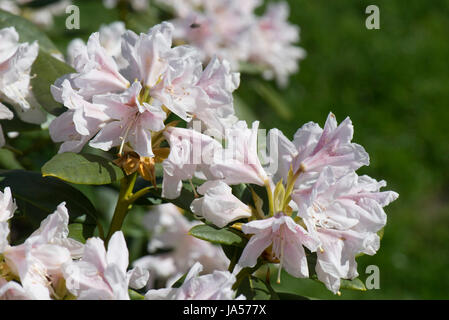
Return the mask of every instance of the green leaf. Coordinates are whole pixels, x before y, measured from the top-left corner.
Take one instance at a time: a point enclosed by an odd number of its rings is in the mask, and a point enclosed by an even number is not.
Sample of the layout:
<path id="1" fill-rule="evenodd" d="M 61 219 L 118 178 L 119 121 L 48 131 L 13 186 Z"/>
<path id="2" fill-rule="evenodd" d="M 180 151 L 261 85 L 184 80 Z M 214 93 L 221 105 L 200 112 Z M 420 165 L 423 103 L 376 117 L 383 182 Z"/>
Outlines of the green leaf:
<path id="1" fill-rule="evenodd" d="M 20 163 L 15 157 L 14 153 L 12 151 L 2 148 L 4 149 L 0 149 L 0 168 L 9 169 L 7 170 L 19 169 L 23 169 L 22 165 Z"/>
<path id="2" fill-rule="evenodd" d="M 192 228 L 189 232 L 189 234 L 197 238 L 208 241 L 213 243 L 226 245 L 233 246 L 244 247 L 247 241 L 244 237 L 232 229 L 228 228 L 218 229 L 209 225 L 204 224 L 202 225 L 198 225 Z"/>
<path id="3" fill-rule="evenodd" d="M 302 296 L 295 294 L 283 292 L 276 292 L 278 296 L 279 300 L 310 300 L 308 297 Z"/>
<path id="4" fill-rule="evenodd" d="M 68 225 L 69 233 L 69 237 L 78 241 L 82 243 L 85 243 L 86 241 L 83 230 L 83 224 L 79 223 L 73 223 Z"/>
<path id="5" fill-rule="evenodd" d="M 64 107 L 59 103 L 54 100 L 50 90 L 51 87 L 57 79 L 66 74 L 73 73 L 75 70 L 65 63 L 55 58 L 48 53 L 42 50 L 40 50 L 37 58 L 32 67 L 31 73 L 36 75 L 31 81 L 32 90 L 36 99 L 46 111 L 57 116 L 64 112 Z"/>
<path id="6" fill-rule="evenodd" d="M 2 190 L 6 187 L 10 187 L 17 204 L 19 210 L 14 216 L 12 223 L 12 228 L 17 227 L 20 231 L 20 236 L 26 236 L 38 228 L 42 220 L 55 211 L 57 207 L 60 203 L 65 202 L 69 213 L 70 222 L 81 222 L 83 215 L 87 234 L 93 231 L 95 224 L 97 214 L 95 208 L 85 195 L 68 184 L 58 179 L 47 177 L 42 177 L 39 173 L 35 172 L 20 170 L 13 170 L 9 171 L 0 171 L 0 189 Z M 12 236 L 15 233 L 11 232 Z"/>
<path id="7" fill-rule="evenodd" d="M 135 291 L 136 290 L 128 289 L 128 292 L 131 300 L 144 300 L 145 297 L 141 294 Z"/>
<path id="8" fill-rule="evenodd" d="M 89 154 L 78 154 L 69 152 L 67 153 L 62 153 L 55 156 L 43 166 L 41 170 L 44 177 L 49 176 L 55 177 L 68 182 L 76 184 L 95 185 L 105 185 L 120 180 L 124 177 L 123 171 L 110 161 L 100 156 Z"/>
<path id="9" fill-rule="evenodd" d="M 273 292 L 269 288 L 265 282 L 258 278 L 252 276 L 248 276 L 243 279 L 238 287 L 236 296 L 243 294 L 247 300 L 278 300 L 276 294 L 273 295 Z"/>
<path id="10" fill-rule="evenodd" d="M 365 291 L 367 290 L 364 284 L 359 278 L 356 278 L 351 280 L 343 279 L 341 280 L 341 284 L 340 289 L 346 289 L 358 291 Z"/>
<path id="11" fill-rule="evenodd" d="M 171 287 L 174 288 L 180 288 L 183 284 L 187 276 L 188 272 L 187 272 L 181 276 Z"/>
<path id="12" fill-rule="evenodd" d="M 37 41 L 39 45 L 40 50 L 50 53 L 59 53 L 59 50 L 57 48 L 44 32 L 43 32 L 31 22 L 26 19 L 16 15 L 0 10 L 0 29 L 13 26 L 19 34 L 19 40 L 21 43 L 26 42 L 33 43 L 31 42 Z"/>
<path id="13" fill-rule="evenodd" d="M 290 120 L 292 117 L 292 113 L 288 105 L 285 101 L 283 97 L 274 89 L 261 81 L 254 80 L 252 83 L 254 89 L 268 104 L 278 115 L 280 117 L 285 120 Z"/>

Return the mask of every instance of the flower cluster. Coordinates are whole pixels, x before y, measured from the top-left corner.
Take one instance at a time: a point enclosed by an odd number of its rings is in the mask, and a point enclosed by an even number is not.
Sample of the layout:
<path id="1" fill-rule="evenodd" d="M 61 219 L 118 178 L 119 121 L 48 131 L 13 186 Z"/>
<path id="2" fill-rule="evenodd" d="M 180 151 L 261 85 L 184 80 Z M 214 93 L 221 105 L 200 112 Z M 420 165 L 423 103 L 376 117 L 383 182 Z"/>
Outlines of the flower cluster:
<path id="1" fill-rule="evenodd" d="M 399 197 L 396 192 L 379 190 L 387 184 L 355 173 L 360 167 L 369 165 L 369 156 L 363 147 L 352 142 L 354 129 L 349 117 L 339 124 L 331 112 L 322 128 L 312 121 L 303 125 L 290 141 L 278 128 L 269 131 L 268 156 L 260 156 L 261 137 L 258 120 L 250 125 L 236 117 L 233 102 L 233 93 L 239 85 L 240 78 L 222 53 L 223 40 L 237 46 L 252 43 L 244 58 L 277 67 L 273 71 L 281 82 L 294 68 L 299 51 L 289 46 L 298 31 L 287 24 L 285 7 L 269 8 L 266 16 L 257 19 L 253 12 L 259 1 L 229 2 L 195 1 L 182 3 L 202 6 L 204 12 L 214 14 L 191 22 L 193 12 L 177 6 L 181 20 L 190 21 L 189 32 L 207 35 L 209 28 L 218 28 L 223 32 L 210 52 L 218 52 L 203 66 L 204 52 L 187 45 L 173 46 L 174 25 L 164 22 L 139 35 L 127 29 L 120 23 L 104 26 L 85 43 L 78 39 L 69 46 L 69 61 L 76 71 L 58 78 L 50 88 L 54 98 L 67 108 L 50 123 L 49 132 L 54 142 L 61 142 L 59 152 L 80 153 L 86 145 L 116 154 L 115 164 L 123 169 L 120 192 L 108 235 L 91 236 L 84 244 L 69 237 L 69 214 L 64 202 L 60 204 L 23 243 L 16 245 L 9 241 L 10 225 L 17 207 L 9 187 L 0 194 L 0 298 L 13 299 L 130 299 L 130 289 L 140 289 L 141 298 L 154 299 L 245 299 L 234 290 L 243 278 L 265 263 L 278 264 L 278 283 L 283 270 L 297 278 L 317 277 L 332 293 L 339 293 L 342 279 L 353 279 L 358 276 L 356 258 L 360 254 L 374 255 L 380 247 L 380 233 L 388 220 L 383 208 Z M 17 107 L 16 111 L 32 109 L 32 95 L 29 91 L 30 69 L 39 49 L 37 43 L 20 45 L 14 28 L 0 29 L 0 93 L 7 102 Z M 133 262 L 134 269 L 128 270 L 129 254 L 121 228 L 129 208 L 150 191 L 159 200 L 170 203 L 153 208 L 142 222 L 151 234 L 148 250 L 150 254 Z M 195 239 L 190 233 L 199 226 L 211 227 L 208 234 L 223 231 L 240 239 L 243 249 L 231 257 L 216 245 L 202 240 L 228 245 L 234 244 L 204 235 Z M 193 218 L 187 219 L 174 204 L 187 188 L 192 195 L 180 201 Z M 138 174 L 153 184 L 134 192 Z M 0 116 L 10 119 L 13 113 L 0 103 Z M 225 50 L 235 50 L 226 43 Z"/>
<path id="2" fill-rule="evenodd" d="M 278 165 L 275 173 L 267 172 L 261 164 L 257 155 L 257 122 L 250 130 L 240 121 L 229 130 L 228 146 L 225 150 L 218 143 L 212 148 L 204 148 L 203 156 L 212 149 L 215 154 L 225 155 L 214 159 L 209 164 L 189 165 L 190 157 L 176 157 L 176 163 L 171 156 L 184 141 L 200 141 L 199 146 L 216 142 L 209 137 L 188 129 L 172 128 L 166 131 L 172 150 L 164 164 L 164 195 L 177 196 L 181 185 L 174 182 L 191 178 L 195 172 L 209 180 L 197 189 L 204 196 L 193 201 L 191 208 L 193 212 L 219 227 L 223 227 L 237 220 L 248 217 L 251 221 L 240 226 L 244 234 L 252 235 L 238 263 L 240 267 L 254 267 L 261 256 L 269 257 L 270 261 L 279 262 L 279 278 L 281 267 L 294 277 L 309 277 L 306 248 L 310 253 L 318 254 L 315 270 L 318 277 L 332 292 L 337 293 L 340 287 L 340 279 L 353 279 L 358 275 L 355 257 L 362 253 L 372 255 L 378 250 L 380 240 L 377 233 L 386 225 L 386 215 L 383 208 L 398 197 L 396 192 L 379 190 L 387 183 L 377 181 L 367 176 L 358 176 L 354 171 L 370 162 L 368 155 L 362 146 L 352 143 L 353 127 L 349 117 L 339 125 L 331 112 L 323 128 L 312 122 L 306 124 L 296 132 L 292 142 L 276 129 L 270 131 L 273 161 Z M 260 208 L 250 207 L 234 196 L 229 186 L 243 183 L 266 186 L 270 212 L 260 212 Z M 173 139 L 173 135 L 186 138 L 190 134 L 192 139 Z M 232 142 L 232 136 L 239 141 Z M 255 215 L 250 213 L 259 210 Z"/>
<path id="3" fill-rule="evenodd" d="M 116 232 L 111 238 L 106 249 L 102 239 L 96 237 L 88 239 L 84 244 L 68 237 L 69 232 L 68 228 L 69 216 L 65 203 L 60 203 L 55 212 L 42 221 L 41 226 L 20 245 L 13 246 L 8 243 L 9 229 L 8 221 L 12 218 L 17 207 L 12 197 L 10 188 L 5 188 L 4 193 L 0 193 L 0 299 L 27 300 L 31 299 L 44 300 L 52 299 L 107 300 L 130 300 L 129 289 L 140 289 L 148 283 L 149 272 L 138 266 L 128 271 L 129 258 L 127 246 L 122 231 Z M 235 294 L 231 288 L 235 281 L 235 276 L 226 271 L 215 271 L 210 275 L 198 276 L 204 267 L 197 261 L 188 274 L 182 286 L 178 289 L 149 290 L 144 298 L 150 300 L 163 298 L 180 299 L 233 299 Z"/>
<path id="4" fill-rule="evenodd" d="M 138 35 L 131 31 L 126 31 L 121 38 L 121 51 L 113 55 L 102 45 L 99 33 L 94 33 L 89 39 L 86 46 L 79 45 L 73 63 L 77 72 L 57 80 L 52 90 L 55 99 L 65 105 L 69 110 L 54 120 L 50 126 L 50 133 L 55 142 L 63 142 L 60 152 L 73 151 L 78 153 L 87 142 L 93 147 L 107 151 L 114 147 L 119 147 L 119 154 L 123 153 L 124 145 L 128 143 L 140 157 L 153 157 L 157 142 L 158 133 L 164 129 L 164 121 L 171 112 L 187 122 L 194 117 L 200 120 L 208 127 L 220 128 L 233 119 L 232 94 L 239 84 L 239 75 L 230 72 L 229 64 L 215 57 L 204 70 L 196 49 L 186 46 L 172 47 L 172 38 L 173 26 L 167 22 L 154 27 L 146 34 Z M 119 55 L 122 68 L 117 62 Z"/>
<path id="5" fill-rule="evenodd" d="M 299 27 L 288 23 L 289 9 L 288 4 L 284 2 L 270 4 L 262 17 L 255 14 L 255 9 L 261 5 L 261 1 L 255 0 L 240 1 L 236 0 L 202 0 L 180 1 L 171 1 L 158 1 L 164 4 L 172 6 L 177 17 L 173 22 L 175 26 L 175 38 L 186 42 L 200 48 L 203 61 L 209 61 L 215 54 L 230 61 L 233 69 L 238 70 L 246 63 L 252 64 L 261 69 L 264 77 L 268 79 L 276 79 L 279 85 L 283 86 L 287 84 L 289 75 L 298 71 L 298 61 L 305 57 L 305 50 L 293 44 L 299 41 Z"/>

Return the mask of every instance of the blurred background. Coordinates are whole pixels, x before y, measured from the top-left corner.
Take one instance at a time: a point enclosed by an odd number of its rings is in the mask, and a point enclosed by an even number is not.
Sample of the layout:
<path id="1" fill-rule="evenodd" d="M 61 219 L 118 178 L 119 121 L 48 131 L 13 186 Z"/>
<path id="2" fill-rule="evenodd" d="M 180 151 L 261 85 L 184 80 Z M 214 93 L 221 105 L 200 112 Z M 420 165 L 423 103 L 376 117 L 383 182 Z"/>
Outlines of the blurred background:
<path id="1" fill-rule="evenodd" d="M 366 1 L 290 0 L 290 22 L 301 26 L 301 40 L 299 45 L 307 51 L 307 56 L 300 64 L 300 72 L 291 76 L 287 88 L 281 89 L 273 82 L 264 83 L 265 87 L 260 89 L 260 76 L 243 74 L 240 88 L 236 91 L 238 113 L 247 120 L 258 118 L 266 129 L 277 127 L 291 138 L 297 129 L 309 121 L 317 122 L 322 126 L 330 110 L 335 114 L 339 122 L 348 116 L 352 119 L 355 129 L 354 141 L 364 146 L 371 158 L 371 166 L 360 169 L 359 174 L 367 174 L 379 180 L 384 179 L 388 184 L 387 188 L 400 194 L 399 199 L 386 208 L 388 221 L 379 252 L 374 256 L 363 256 L 358 259 L 360 278 L 364 281 L 368 275 L 365 271 L 368 265 L 377 265 L 380 270 L 380 289 L 365 292 L 343 291 L 341 298 L 325 290 L 324 286 L 311 280 L 299 280 L 283 275 L 282 289 L 313 297 L 336 299 L 447 299 L 449 295 L 449 100 L 449 2 L 445 0 L 423 1 L 390 1 L 386 0 Z M 63 53 L 71 39 L 79 37 L 85 40 L 104 23 L 113 22 L 121 16 L 118 9 L 105 10 L 101 1 L 72 1 L 81 8 L 81 30 L 65 30 L 65 16 L 56 18 L 54 26 L 47 32 Z M 39 168 L 55 151 L 42 152 L 38 142 L 47 140 L 26 132 L 19 148 L 31 148 L 23 163 L 26 168 Z M 150 10 L 133 16 L 134 30 L 144 29 L 167 17 L 164 12 Z M 366 30 L 366 6 L 376 4 L 380 10 L 380 30 Z"/>

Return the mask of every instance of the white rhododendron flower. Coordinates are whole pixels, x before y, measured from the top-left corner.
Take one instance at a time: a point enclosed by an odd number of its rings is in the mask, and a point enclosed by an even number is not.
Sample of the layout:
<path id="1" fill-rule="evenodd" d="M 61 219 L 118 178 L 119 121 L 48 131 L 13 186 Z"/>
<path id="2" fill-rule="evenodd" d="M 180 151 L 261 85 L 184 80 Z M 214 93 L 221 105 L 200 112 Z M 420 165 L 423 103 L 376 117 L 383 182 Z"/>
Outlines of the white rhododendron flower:
<path id="1" fill-rule="evenodd" d="M 232 189 L 227 184 L 220 180 L 210 181 L 205 183 L 197 189 L 198 193 L 202 194 L 205 196 L 193 201 L 191 205 L 191 209 L 193 213 L 204 218 L 219 227 L 223 227 L 232 222 L 239 219 L 251 217 L 251 208 L 242 202 L 232 194 Z"/>
<path id="2" fill-rule="evenodd" d="M 40 123 L 44 122 L 46 118 L 38 103 L 36 101 L 30 89 L 30 85 L 31 75 L 30 76 L 31 67 L 38 54 L 38 46 L 37 42 L 30 43 L 19 43 L 19 35 L 13 26 L 8 28 L 0 29 L 0 119 L 12 119 L 13 114 L 1 101 L 12 105 L 20 118 L 24 121 L 32 123 Z M 0 143 L 4 145 L 4 138 L 2 133 Z"/>
<path id="3" fill-rule="evenodd" d="M 236 280 L 234 275 L 227 271 L 215 271 L 211 274 L 199 276 L 200 272 L 203 270 L 203 266 L 197 261 L 192 267 L 188 273 L 182 285 L 178 288 L 167 288 L 155 290 L 150 290 L 146 293 L 145 298 L 147 300 L 233 300 L 235 297 L 235 293 L 232 289 L 232 286 Z M 244 296 L 240 296 L 236 299 L 244 299 Z"/>
<path id="4" fill-rule="evenodd" d="M 308 190 L 294 191 L 292 197 L 299 209 L 298 214 L 303 220 L 312 234 L 321 241 L 322 249 L 317 255 L 316 271 L 319 279 L 333 292 L 337 292 L 340 286 L 340 278 L 351 279 L 358 276 L 355 258 L 358 254 L 363 253 L 371 255 L 375 254 L 379 247 L 380 240 L 377 234 L 386 224 L 387 218 L 383 208 L 396 199 L 398 194 L 391 191 L 379 192 L 380 188 L 386 185 L 384 181 L 378 182 L 366 176 L 358 177 L 354 171 L 339 178 L 335 176 L 331 167 L 326 167 L 312 188 Z"/>
<path id="5" fill-rule="evenodd" d="M 144 221 L 144 225 L 152 232 L 152 238 L 148 245 L 148 251 L 154 255 L 146 256 L 135 261 L 134 265 L 150 271 L 150 287 L 159 278 L 166 280 L 168 285 L 179 279 L 196 261 L 200 262 L 204 267 L 206 272 L 213 272 L 213 270 L 226 270 L 229 262 L 221 248 L 196 238 L 188 234 L 191 228 L 200 223 L 196 221 L 190 221 L 180 212 L 178 208 L 171 204 L 164 204 L 157 206 L 149 212 Z M 169 252 L 161 253 L 157 253 L 158 250 L 172 250 Z"/>
<path id="6" fill-rule="evenodd" d="M 278 139 L 277 147 L 278 157 L 277 159 L 278 169 L 274 177 L 277 182 L 281 178 L 285 183 L 288 179 L 290 169 L 293 174 L 298 174 L 295 188 L 308 188 L 318 177 L 324 167 L 329 166 L 333 168 L 335 173 L 342 175 L 352 170 L 356 170 L 362 166 L 369 165 L 369 156 L 366 152 L 363 147 L 355 143 L 351 142 L 354 130 L 351 120 L 347 117 L 339 126 L 334 115 L 330 112 L 323 129 L 316 123 L 310 122 L 302 126 L 295 134 L 292 142 L 287 139 L 279 130 L 273 128 L 272 132 Z"/>
<path id="7" fill-rule="evenodd" d="M 83 251 L 83 245 L 75 240 L 68 238 L 68 213 L 64 203 L 58 206 L 56 211 L 41 222 L 40 228 L 33 233 L 24 243 L 16 246 L 6 246 L 2 254 L 8 267 L 14 275 L 18 277 L 28 297 L 35 299 L 48 299 L 59 294 L 57 289 L 63 280 L 63 276 L 61 268 L 65 263 L 72 261 L 72 258 L 76 258 L 81 256 Z"/>
<path id="8" fill-rule="evenodd" d="M 298 61 L 304 59 L 306 56 L 305 50 L 292 44 L 299 42 L 299 27 L 288 23 L 289 10 L 287 2 L 282 2 L 275 4 L 269 4 L 267 11 L 256 23 L 251 29 L 251 45 L 248 60 L 252 63 L 259 65 L 265 69 L 263 76 L 268 79 L 275 78 L 280 86 L 285 87 L 288 83 L 288 77 L 298 71 Z"/>
<path id="9" fill-rule="evenodd" d="M 292 218 L 280 212 L 272 217 L 264 220 L 252 221 L 242 226 L 242 231 L 246 234 L 253 234 L 242 254 L 238 263 L 239 267 L 255 267 L 258 257 L 262 254 L 264 250 L 271 246 L 271 250 L 272 258 L 278 260 L 280 264 L 279 268 L 278 283 L 280 280 L 280 271 L 282 267 L 291 275 L 297 277 L 309 277 L 307 261 L 303 245 L 313 252 L 319 247 L 319 241 L 313 237 L 301 226 L 294 222 Z"/>
<path id="10" fill-rule="evenodd" d="M 299 27 L 288 23 L 289 8 L 286 2 L 269 5 L 264 15 L 260 17 L 255 14 L 255 9 L 261 5 L 261 1 L 255 0 L 238 1 L 234 0 L 200 0 L 182 1 L 172 0 L 160 2 L 173 8 L 177 17 L 173 21 L 175 28 L 175 38 L 185 41 L 201 50 L 203 61 L 207 61 L 215 55 L 230 61 L 234 70 L 239 70 L 240 64 L 245 63 L 251 63 L 263 70 L 263 76 L 268 79 L 275 78 L 280 86 L 285 86 L 288 82 L 288 76 L 298 71 L 298 62 L 306 57 L 305 50 L 295 45 L 299 40 Z"/>
<path id="11" fill-rule="evenodd" d="M 187 46 L 172 47 L 172 38 L 173 26 L 165 22 L 150 29 L 148 33 L 138 35 L 130 31 L 125 32 L 121 38 L 121 56 L 126 63 L 121 63 L 127 67 L 121 68 L 117 61 L 117 54 L 111 55 L 101 43 L 99 33 L 94 33 L 89 39 L 85 48 L 81 46 L 75 50 L 74 65 L 77 72 L 60 78 L 51 89 L 55 99 L 70 109 L 90 109 L 69 115 L 66 113 L 55 119 L 56 124 L 52 126 L 51 135 L 54 140 L 64 142 L 59 152 L 71 151 L 78 152 L 89 140 L 92 147 L 108 150 L 118 146 L 120 154 L 127 143 L 142 157 L 153 157 L 151 135 L 162 130 L 167 113 L 172 112 L 188 122 L 194 116 L 210 126 L 220 123 L 224 126 L 234 113 L 232 105 L 232 93 L 238 86 L 238 75 L 232 74 L 224 61 L 214 60 L 204 71 L 195 49 Z M 72 94 L 78 95 L 76 102 L 68 101 L 63 98 Z M 92 124 L 90 130 L 79 129 L 86 123 Z M 75 128 L 70 123 L 76 123 Z"/>
<path id="12" fill-rule="evenodd" d="M 105 50 L 107 54 L 113 57 L 116 61 L 119 67 L 124 68 L 127 64 L 126 60 L 122 57 L 121 52 L 121 37 L 126 31 L 125 25 L 122 21 L 118 21 L 107 25 L 102 25 L 99 30 L 99 40 L 101 45 Z M 87 48 L 85 42 L 78 38 L 70 42 L 67 48 L 67 59 L 69 64 L 76 68 L 78 62 L 84 61 L 83 57 L 87 52 Z"/>
<path id="13" fill-rule="evenodd" d="M 148 273 L 138 268 L 133 269 L 127 272 L 129 261 L 128 251 L 124 237 L 122 232 L 117 232 L 110 238 L 107 251 L 102 240 L 98 238 L 91 238 L 86 241 L 83 255 L 80 260 L 74 262 L 70 261 L 65 264 L 62 269 L 66 282 L 67 289 L 80 300 L 89 300 L 93 299 L 108 300 L 129 300 L 128 287 L 136 288 L 137 289 L 143 287 L 148 279 Z"/>

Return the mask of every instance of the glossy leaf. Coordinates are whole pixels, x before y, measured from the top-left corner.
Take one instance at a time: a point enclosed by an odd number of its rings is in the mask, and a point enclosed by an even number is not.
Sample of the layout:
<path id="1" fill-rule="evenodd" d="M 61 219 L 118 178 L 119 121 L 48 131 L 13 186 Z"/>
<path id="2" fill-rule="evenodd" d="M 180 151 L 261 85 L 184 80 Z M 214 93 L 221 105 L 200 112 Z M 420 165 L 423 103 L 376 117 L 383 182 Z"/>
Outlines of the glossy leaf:
<path id="1" fill-rule="evenodd" d="M 55 156 L 42 167 L 42 172 L 43 176 L 52 176 L 71 183 L 90 185 L 102 185 L 111 183 L 119 180 L 124 177 L 123 171 L 112 162 L 100 156 L 89 154 L 63 153 Z"/>
<path id="2" fill-rule="evenodd" d="M 86 196 L 78 190 L 61 180 L 50 177 L 42 177 L 39 173 L 21 170 L 13 170 L 9 171 L 0 171 L 0 189 L 2 190 L 9 186 L 16 201 L 18 208 L 12 222 L 12 228 L 16 227 L 21 230 L 20 234 L 22 237 L 28 235 L 39 227 L 41 221 L 54 212 L 60 203 L 65 202 L 70 216 L 70 222 L 81 222 L 87 226 L 86 230 L 86 234 L 92 233 L 94 228 L 97 214 L 95 208 Z"/>
<path id="3" fill-rule="evenodd" d="M 237 231 L 232 230 L 229 228 L 218 229 L 213 227 L 209 225 L 204 224 L 202 225 L 198 225 L 192 228 L 189 232 L 189 234 L 197 238 L 208 241 L 213 243 L 226 245 L 231 246 L 235 246 L 242 247 L 246 244 L 246 240 L 243 236 L 238 234 Z"/>
<path id="4" fill-rule="evenodd" d="M 51 93 L 50 88 L 54 84 L 55 80 L 66 74 L 74 72 L 74 69 L 65 63 L 55 58 L 45 51 L 40 50 L 37 58 L 32 67 L 31 73 L 38 75 L 32 79 L 31 84 L 34 95 L 36 99 L 46 111 L 56 116 L 61 114 L 65 109 L 61 104 L 55 101 Z"/>

